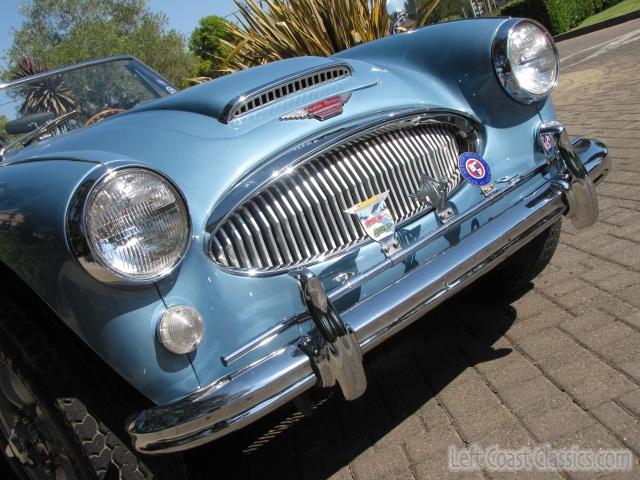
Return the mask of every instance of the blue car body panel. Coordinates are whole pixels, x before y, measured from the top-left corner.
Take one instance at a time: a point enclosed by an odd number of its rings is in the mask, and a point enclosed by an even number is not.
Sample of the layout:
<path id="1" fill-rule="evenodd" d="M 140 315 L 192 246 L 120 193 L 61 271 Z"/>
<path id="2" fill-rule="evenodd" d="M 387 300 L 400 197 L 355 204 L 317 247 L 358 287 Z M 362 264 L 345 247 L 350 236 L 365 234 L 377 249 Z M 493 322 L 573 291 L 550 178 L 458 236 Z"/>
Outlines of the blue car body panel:
<path id="1" fill-rule="evenodd" d="M 7 218 L 16 212 L 26 220 L 19 225 L 0 230 L 2 260 L 17 273 L 51 306 L 61 319 L 135 387 L 157 404 L 177 399 L 256 360 L 308 332 L 310 323 L 296 324 L 275 339 L 226 367 L 221 358 L 270 328 L 305 311 L 295 280 L 286 274 L 260 278 L 233 274 L 220 268 L 207 256 L 208 234 L 205 228 L 212 212 L 225 193 L 279 153 L 318 135 L 377 113 L 405 109 L 444 109 L 459 112 L 477 120 L 483 140 L 482 155 L 490 166 L 494 180 L 512 177 L 545 160 L 532 139 L 541 119 L 554 119 L 550 100 L 530 107 L 514 102 L 497 82 L 491 58 L 492 38 L 504 19 L 481 19 L 436 25 L 356 47 L 329 58 L 306 57 L 278 62 L 225 77 L 133 109 L 88 128 L 40 142 L 10 156 L 0 171 L 0 214 Z M 68 204 L 75 190 L 98 165 L 123 164 L 147 165 L 171 178 L 183 193 L 188 204 L 192 222 L 192 242 L 184 261 L 170 276 L 147 288 L 132 288 L 103 285 L 88 274 L 72 256 L 64 236 Z M 348 63 L 354 75 L 299 94 L 226 124 L 218 121 L 228 103 L 243 93 L 305 69 L 332 63 Z M 167 306 L 186 303 L 200 310 L 206 321 L 206 336 L 197 351 L 188 357 L 169 354 L 155 339 L 156 322 Z M 368 243 L 355 250 L 312 267 L 329 291 L 338 286 L 333 278 L 340 272 L 363 272 L 384 259 L 378 244 Z M 343 114 L 327 120 L 279 121 L 281 116 L 319 100 L 344 92 L 353 92 Z M 405 274 L 409 266 L 396 265 L 339 301 L 338 309 L 345 309 Z M 397 234 L 408 244 L 437 228 L 433 212 L 403 226 Z M 462 226 L 456 238 L 463 238 L 521 197 L 507 197 Z M 479 201 L 482 194 L 478 188 L 465 184 L 449 199 L 461 213 Z M 415 264 L 421 264 L 457 239 L 439 238 L 415 255 Z M 534 178 L 528 191 L 533 191 L 544 179 Z M 13 241 L 24 233 L 30 242 Z M 46 261 L 47 271 L 39 270 Z"/>

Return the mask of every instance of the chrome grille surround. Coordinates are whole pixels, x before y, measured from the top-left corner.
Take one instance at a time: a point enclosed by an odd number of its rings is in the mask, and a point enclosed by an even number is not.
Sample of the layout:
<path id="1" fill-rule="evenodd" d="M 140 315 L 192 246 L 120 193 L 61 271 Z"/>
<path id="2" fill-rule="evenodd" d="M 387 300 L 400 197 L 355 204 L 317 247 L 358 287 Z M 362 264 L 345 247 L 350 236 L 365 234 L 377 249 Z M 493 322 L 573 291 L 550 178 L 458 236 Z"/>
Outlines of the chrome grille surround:
<path id="1" fill-rule="evenodd" d="M 230 272 L 249 275 L 274 275 L 322 261 L 345 252 L 369 240 L 354 217 L 345 213 L 345 209 L 378 193 L 390 190 L 389 207 L 399 226 L 431 211 L 408 196 L 417 189 L 421 172 L 446 181 L 449 196 L 463 182 L 456 167 L 459 151 L 480 151 L 482 144 L 477 121 L 457 112 L 408 110 L 376 115 L 374 120 L 363 120 L 354 126 L 342 128 L 297 146 L 263 165 L 233 188 L 214 209 L 206 230 L 210 233 L 209 254 L 213 261 Z"/>
<path id="2" fill-rule="evenodd" d="M 242 95 L 231 101 L 225 108 L 220 118 L 221 122 L 226 123 L 258 110 L 264 108 L 285 98 L 347 77 L 352 75 L 351 67 L 345 64 L 331 64 L 315 68 L 274 82 Z"/>

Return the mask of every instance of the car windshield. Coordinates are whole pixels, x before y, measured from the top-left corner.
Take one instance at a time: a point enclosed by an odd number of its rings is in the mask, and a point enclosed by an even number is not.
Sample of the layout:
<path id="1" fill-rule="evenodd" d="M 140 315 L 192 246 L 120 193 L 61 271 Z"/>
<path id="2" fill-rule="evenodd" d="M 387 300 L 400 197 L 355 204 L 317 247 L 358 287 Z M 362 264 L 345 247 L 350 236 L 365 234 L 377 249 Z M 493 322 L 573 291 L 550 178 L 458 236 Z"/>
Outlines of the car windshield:
<path id="1" fill-rule="evenodd" d="M 37 140 L 93 125 L 110 116 L 126 111 L 139 104 L 175 93 L 176 89 L 164 79 L 136 59 L 119 57 L 81 64 L 15 80 L 0 86 L 0 152 L 3 148 L 14 150 Z"/>

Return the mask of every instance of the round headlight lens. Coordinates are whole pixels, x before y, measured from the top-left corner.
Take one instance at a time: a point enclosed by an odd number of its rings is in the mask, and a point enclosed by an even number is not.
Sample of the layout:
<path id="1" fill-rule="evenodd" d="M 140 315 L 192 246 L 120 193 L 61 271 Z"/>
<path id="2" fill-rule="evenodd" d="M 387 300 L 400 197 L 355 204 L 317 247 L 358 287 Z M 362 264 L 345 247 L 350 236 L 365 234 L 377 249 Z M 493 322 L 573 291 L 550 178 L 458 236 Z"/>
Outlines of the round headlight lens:
<path id="1" fill-rule="evenodd" d="M 137 281 L 150 281 L 158 278 L 169 272 L 182 258 L 188 245 L 190 233 L 189 217 L 185 203 L 175 187 L 161 175 L 145 169 L 132 168 L 114 171 L 95 187 L 87 200 L 84 213 L 85 232 L 90 249 L 95 259 L 101 266 L 122 279 Z"/>
<path id="2" fill-rule="evenodd" d="M 501 32 L 508 37 L 502 40 L 500 30 L 495 41 L 498 48 L 494 50 L 496 69 L 504 89 L 516 100 L 528 104 L 548 96 L 556 86 L 559 73 L 559 61 L 554 42 L 549 33 L 541 27 L 534 23 L 520 20 L 514 25 L 509 25 L 508 32 Z"/>

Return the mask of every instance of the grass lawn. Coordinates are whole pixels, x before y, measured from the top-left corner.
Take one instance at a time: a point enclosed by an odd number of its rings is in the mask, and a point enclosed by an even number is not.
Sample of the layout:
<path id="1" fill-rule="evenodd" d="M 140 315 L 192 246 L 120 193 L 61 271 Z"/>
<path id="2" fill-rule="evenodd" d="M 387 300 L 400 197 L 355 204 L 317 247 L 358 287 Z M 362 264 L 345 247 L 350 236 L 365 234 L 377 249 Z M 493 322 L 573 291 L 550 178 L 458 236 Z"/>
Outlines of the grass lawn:
<path id="1" fill-rule="evenodd" d="M 580 28 L 629 13 L 640 9 L 640 0 L 625 0 L 599 13 L 587 18 L 575 28 Z"/>

